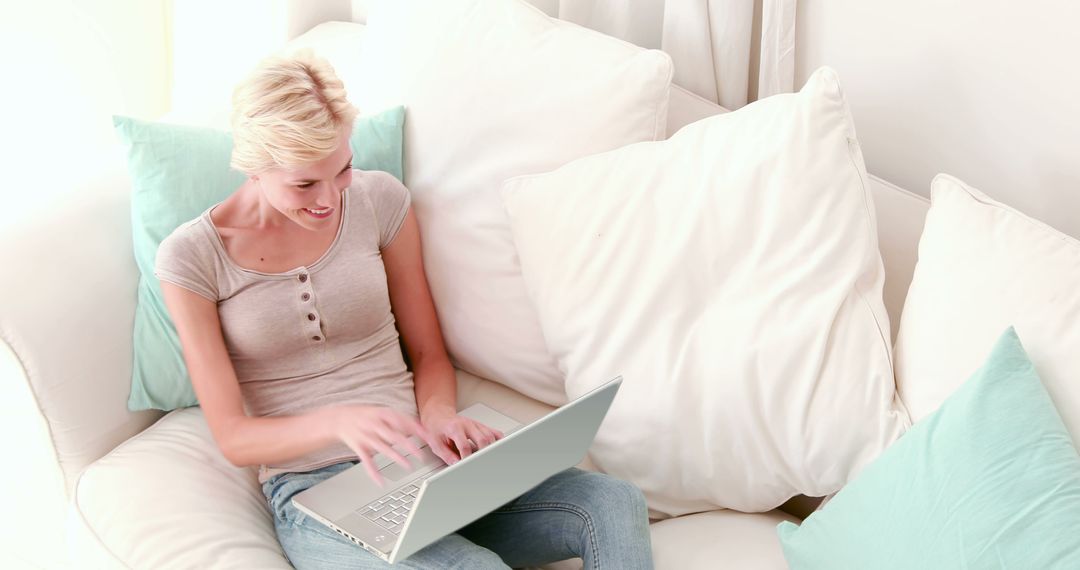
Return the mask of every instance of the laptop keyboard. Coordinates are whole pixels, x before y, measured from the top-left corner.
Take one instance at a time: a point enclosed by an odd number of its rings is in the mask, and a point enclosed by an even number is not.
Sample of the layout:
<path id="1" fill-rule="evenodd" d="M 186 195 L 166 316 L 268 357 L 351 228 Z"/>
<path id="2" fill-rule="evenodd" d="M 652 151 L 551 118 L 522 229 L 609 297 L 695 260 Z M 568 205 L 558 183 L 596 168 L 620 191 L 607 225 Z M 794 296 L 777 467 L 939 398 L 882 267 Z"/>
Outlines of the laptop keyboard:
<path id="1" fill-rule="evenodd" d="M 422 481 L 435 474 L 438 470 L 429 472 L 405 485 L 394 490 L 382 497 L 357 510 L 358 513 L 386 529 L 393 534 L 399 534 L 411 511 L 412 506 L 419 492 L 419 487 Z"/>

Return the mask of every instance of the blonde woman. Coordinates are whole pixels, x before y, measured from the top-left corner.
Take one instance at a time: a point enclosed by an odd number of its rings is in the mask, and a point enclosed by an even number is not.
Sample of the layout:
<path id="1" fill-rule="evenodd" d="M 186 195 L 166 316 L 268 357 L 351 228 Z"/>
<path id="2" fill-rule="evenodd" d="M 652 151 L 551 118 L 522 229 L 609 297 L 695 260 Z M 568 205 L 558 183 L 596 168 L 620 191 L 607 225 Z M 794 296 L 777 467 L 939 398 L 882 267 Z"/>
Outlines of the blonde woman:
<path id="1" fill-rule="evenodd" d="M 238 466 L 259 466 L 259 476 L 283 551 L 296 568 L 384 568 L 390 565 L 293 508 L 291 496 L 360 462 L 374 480 L 380 480 L 371 458 L 378 452 L 408 467 L 408 462 L 392 446 L 417 452 L 409 437 L 420 437 L 444 462 L 453 463 L 500 438 L 502 433 L 456 414 L 456 379 L 446 353 L 422 264 L 419 231 L 406 188 L 389 174 L 352 170 L 349 137 L 357 113 L 328 62 L 306 54 L 264 61 L 234 92 L 232 166 L 249 177 L 231 196 L 175 230 L 160 246 L 155 264 L 166 304 L 178 332 L 192 384 L 214 438 L 227 460 Z M 508 568 L 581 557 L 587 568 L 649 569 L 652 565 L 646 506 L 638 488 L 605 475 L 570 469 L 554 476 L 503 507 L 398 563 L 404 568 Z M 412 368 L 407 367 L 399 343 L 399 331 Z"/>

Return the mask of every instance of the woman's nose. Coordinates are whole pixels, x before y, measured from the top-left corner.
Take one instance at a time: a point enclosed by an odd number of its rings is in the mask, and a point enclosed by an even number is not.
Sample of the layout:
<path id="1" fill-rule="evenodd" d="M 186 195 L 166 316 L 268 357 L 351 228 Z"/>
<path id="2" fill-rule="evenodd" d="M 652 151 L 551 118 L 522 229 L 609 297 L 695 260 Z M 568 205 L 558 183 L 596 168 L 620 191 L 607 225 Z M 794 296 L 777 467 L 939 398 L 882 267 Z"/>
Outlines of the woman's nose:
<path id="1" fill-rule="evenodd" d="M 333 207 L 337 207 L 339 204 L 339 199 L 344 189 L 339 189 L 335 183 L 328 183 L 320 185 L 322 191 L 319 196 L 317 202 L 320 208 Z"/>

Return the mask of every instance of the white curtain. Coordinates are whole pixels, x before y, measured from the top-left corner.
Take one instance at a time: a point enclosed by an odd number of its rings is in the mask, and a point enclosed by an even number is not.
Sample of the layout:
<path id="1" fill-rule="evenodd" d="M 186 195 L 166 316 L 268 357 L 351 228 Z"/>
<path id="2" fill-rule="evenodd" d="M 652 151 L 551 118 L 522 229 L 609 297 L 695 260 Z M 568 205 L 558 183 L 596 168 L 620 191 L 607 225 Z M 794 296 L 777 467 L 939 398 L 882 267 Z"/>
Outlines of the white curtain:
<path id="1" fill-rule="evenodd" d="M 645 47 L 662 49 L 672 57 L 675 65 L 675 83 L 713 102 L 733 110 L 757 99 L 792 90 L 794 79 L 794 61 L 796 0 L 529 0 L 552 16 L 585 26 Z"/>

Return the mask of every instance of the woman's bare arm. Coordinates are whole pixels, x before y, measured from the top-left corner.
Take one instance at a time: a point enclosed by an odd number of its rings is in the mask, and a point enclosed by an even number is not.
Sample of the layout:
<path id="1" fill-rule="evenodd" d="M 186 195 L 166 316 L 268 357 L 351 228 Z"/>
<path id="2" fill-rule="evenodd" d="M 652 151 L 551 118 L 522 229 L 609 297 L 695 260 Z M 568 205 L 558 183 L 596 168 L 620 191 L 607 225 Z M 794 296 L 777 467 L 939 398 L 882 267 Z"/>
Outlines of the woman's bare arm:
<path id="1" fill-rule="evenodd" d="M 456 376 L 447 354 L 423 265 L 419 229 L 411 207 L 402 226 L 392 243 L 382 250 L 391 302 L 397 324 L 413 366 L 414 388 L 421 421 L 435 437 L 447 444 L 452 443 L 461 459 L 473 453 L 473 443 L 477 449 L 484 447 L 502 437 L 501 433 L 473 420 L 458 415 L 456 411 Z M 447 456 L 441 451 L 436 451 L 448 463 L 456 462 L 457 456 Z"/>
<path id="2" fill-rule="evenodd" d="M 456 413 L 456 377 L 446 352 L 436 313 L 427 282 L 422 260 L 419 229 L 411 206 L 396 237 L 382 252 L 393 313 L 411 362 L 414 376 L 414 390 L 421 419 L 434 411 Z"/>
<path id="3" fill-rule="evenodd" d="M 192 385 L 215 441 L 228 461 L 237 466 L 286 463 L 341 440 L 355 453 L 373 480 L 381 484 L 382 480 L 372 459 L 377 451 L 411 470 L 408 460 L 391 446 L 397 445 L 401 450 L 419 456 L 421 452 L 408 436 L 415 436 L 426 442 L 438 454 L 449 457 L 452 453 L 443 441 L 434 437 L 413 417 L 385 407 L 358 405 L 334 405 L 291 416 L 250 417 L 244 412 L 239 384 L 225 345 L 216 304 L 191 291 L 169 283 L 161 283 L 165 304 L 176 326 Z"/>

